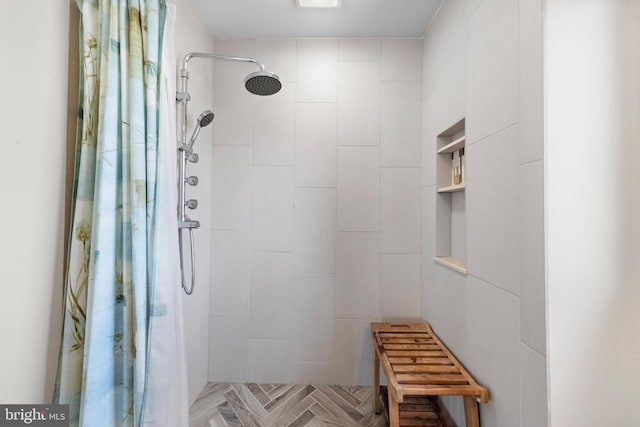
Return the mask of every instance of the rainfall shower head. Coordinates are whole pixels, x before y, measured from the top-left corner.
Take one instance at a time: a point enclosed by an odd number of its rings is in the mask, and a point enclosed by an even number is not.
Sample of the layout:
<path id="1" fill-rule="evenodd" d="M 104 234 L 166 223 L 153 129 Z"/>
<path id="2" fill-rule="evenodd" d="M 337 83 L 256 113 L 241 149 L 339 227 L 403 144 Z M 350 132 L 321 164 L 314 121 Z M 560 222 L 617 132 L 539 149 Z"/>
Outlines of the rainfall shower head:
<path id="1" fill-rule="evenodd" d="M 278 76 L 269 72 L 261 70 L 262 71 L 255 72 L 247 76 L 245 80 L 245 87 L 251 94 L 262 96 L 268 96 L 279 92 L 282 86 Z"/>
<path id="2" fill-rule="evenodd" d="M 188 147 L 192 147 L 200 131 L 200 129 L 208 125 L 213 121 L 214 117 L 214 113 L 210 110 L 206 110 L 200 114 L 197 120 L 197 125 L 188 143 Z"/>

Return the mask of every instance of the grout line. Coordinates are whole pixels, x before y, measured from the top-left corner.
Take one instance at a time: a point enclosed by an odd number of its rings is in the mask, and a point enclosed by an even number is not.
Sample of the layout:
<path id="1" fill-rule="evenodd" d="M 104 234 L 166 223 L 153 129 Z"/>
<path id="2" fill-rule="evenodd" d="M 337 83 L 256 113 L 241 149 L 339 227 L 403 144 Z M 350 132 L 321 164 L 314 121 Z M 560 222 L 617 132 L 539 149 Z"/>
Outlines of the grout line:
<path id="1" fill-rule="evenodd" d="M 544 355 L 539 352 L 521 339 L 520 341 L 521 345 L 523 345 L 538 355 L 546 360 L 546 355 Z"/>
<path id="2" fill-rule="evenodd" d="M 537 160 L 532 160 L 520 163 L 519 162 L 519 166 L 526 166 L 535 164 L 539 163 L 543 163 L 544 165 L 544 159 L 535 159 Z"/>
<path id="3" fill-rule="evenodd" d="M 469 142 L 468 146 L 470 147 L 485 142 L 492 137 L 518 126 L 519 122 L 515 122 L 509 125 L 491 133 L 473 142 Z"/>
<path id="4" fill-rule="evenodd" d="M 497 285 L 480 278 L 480 277 L 476 276 L 472 274 L 468 274 L 467 277 L 471 277 L 485 284 L 502 291 L 505 293 L 515 297 L 519 299 L 521 299 L 520 295 L 518 295 L 511 291 L 505 289 Z"/>

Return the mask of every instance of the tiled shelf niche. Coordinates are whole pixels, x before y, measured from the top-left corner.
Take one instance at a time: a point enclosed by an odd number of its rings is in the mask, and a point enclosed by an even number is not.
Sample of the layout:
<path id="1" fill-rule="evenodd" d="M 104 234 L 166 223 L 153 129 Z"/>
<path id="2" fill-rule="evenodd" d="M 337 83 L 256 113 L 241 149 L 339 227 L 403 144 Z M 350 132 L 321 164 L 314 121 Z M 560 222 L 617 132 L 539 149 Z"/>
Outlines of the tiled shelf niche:
<path id="1" fill-rule="evenodd" d="M 436 201 L 436 236 L 435 261 L 462 274 L 467 274 L 466 259 L 466 216 L 465 199 L 466 177 L 464 149 L 466 140 L 465 135 L 465 119 L 462 119 L 441 133 L 437 137 L 437 171 L 436 186 L 437 190 Z"/>

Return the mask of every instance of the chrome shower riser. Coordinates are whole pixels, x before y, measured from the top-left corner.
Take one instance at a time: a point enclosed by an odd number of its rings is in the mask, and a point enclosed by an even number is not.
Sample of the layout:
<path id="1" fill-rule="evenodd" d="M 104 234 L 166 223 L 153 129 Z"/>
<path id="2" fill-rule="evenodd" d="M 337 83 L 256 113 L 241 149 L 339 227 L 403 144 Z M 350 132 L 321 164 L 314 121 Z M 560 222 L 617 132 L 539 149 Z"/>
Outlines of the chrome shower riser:
<path id="1" fill-rule="evenodd" d="M 198 155 L 192 149 L 201 127 L 207 126 L 213 119 L 213 113 L 208 110 L 202 113 L 198 119 L 198 124 L 191 138 L 187 142 L 187 107 L 191 97 L 188 91 L 188 82 L 189 76 L 188 63 L 193 58 L 199 58 L 251 63 L 258 67 L 260 71 L 250 74 L 245 80 L 245 88 L 252 94 L 262 96 L 272 95 L 280 91 L 282 85 L 277 75 L 267 72 L 263 64 L 257 59 L 216 54 L 210 53 L 193 52 L 186 54 L 183 58 L 180 73 L 180 88 L 176 95 L 176 100 L 179 104 L 179 113 L 180 123 L 178 127 L 179 132 L 178 139 L 178 150 L 180 154 L 179 165 L 179 183 L 178 222 L 179 246 L 182 286 L 185 292 L 189 295 L 193 292 L 195 281 L 193 230 L 199 228 L 200 223 L 187 217 L 186 208 L 195 209 L 197 206 L 197 200 L 185 200 L 186 185 L 197 185 L 197 177 L 188 177 L 186 173 L 187 162 L 197 163 Z M 191 275 L 190 286 L 188 286 L 184 276 L 183 230 L 188 230 L 190 243 Z"/>

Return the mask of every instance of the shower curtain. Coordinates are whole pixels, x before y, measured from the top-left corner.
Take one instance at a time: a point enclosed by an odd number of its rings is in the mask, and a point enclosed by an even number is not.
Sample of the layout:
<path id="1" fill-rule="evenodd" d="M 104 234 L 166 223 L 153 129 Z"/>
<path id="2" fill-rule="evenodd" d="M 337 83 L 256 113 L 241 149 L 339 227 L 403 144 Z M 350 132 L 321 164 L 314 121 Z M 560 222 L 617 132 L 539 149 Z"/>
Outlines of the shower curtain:
<path id="1" fill-rule="evenodd" d="M 81 12 L 81 77 L 71 227 L 66 272 L 63 329 L 54 397 L 54 403 L 69 403 L 71 426 L 187 426 L 187 403 L 178 276 L 175 252 L 177 246 L 176 192 L 174 147 L 175 141 L 175 101 L 169 97 L 171 73 L 163 73 L 162 69 L 174 70 L 173 55 L 166 60 L 161 56 L 172 51 L 173 11 L 161 0 L 76 0 Z"/>

